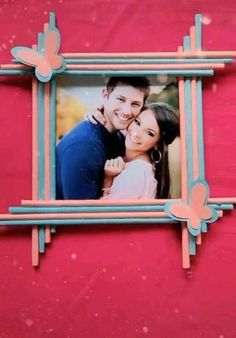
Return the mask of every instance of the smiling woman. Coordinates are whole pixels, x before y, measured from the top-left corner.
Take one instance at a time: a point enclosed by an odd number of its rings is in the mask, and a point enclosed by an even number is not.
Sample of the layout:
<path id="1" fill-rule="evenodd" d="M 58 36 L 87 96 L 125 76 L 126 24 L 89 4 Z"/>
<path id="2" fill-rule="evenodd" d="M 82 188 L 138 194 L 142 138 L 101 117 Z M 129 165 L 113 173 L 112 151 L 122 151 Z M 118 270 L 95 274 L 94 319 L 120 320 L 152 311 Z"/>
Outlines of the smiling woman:
<path id="1" fill-rule="evenodd" d="M 100 77 L 87 78 L 80 78 L 72 83 L 59 83 L 57 102 L 57 134 L 60 139 L 57 146 L 57 199 L 100 199 L 105 193 L 105 199 L 135 199 L 166 198 L 170 197 L 170 191 L 176 191 L 179 197 L 180 174 L 179 158 L 175 165 L 178 177 L 175 184 L 177 188 L 170 187 L 170 180 L 168 162 L 168 146 L 179 134 L 179 125 L 178 118 L 172 109 L 167 105 L 152 105 L 144 107 L 146 101 L 158 101 L 161 94 L 167 102 L 174 94 L 167 95 L 170 80 L 166 76 L 165 83 L 156 77 L 139 77 L 111 77 L 104 86 L 104 78 Z M 99 106 L 102 114 L 96 113 L 96 117 L 101 122 L 82 121 L 86 112 L 95 112 Z M 74 118 L 74 124 L 65 128 L 68 124 L 67 120 L 71 120 L 71 116 L 77 117 L 80 113 L 80 117 Z M 166 142 L 165 137 L 170 132 L 174 135 L 171 141 Z M 66 113 L 70 110 L 70 101 L 73 108 L 70 116 Z M 124 161 L 124 165 L 120 165 L 122 156 Z M 80 111 L 77 107 L 83 107 Z M 121 160 L 115 160 L 118 156 Z M 61 122 L 63 117 L 65 122 Z M 62 135 L 66 131 L 66 136 Z M 104 173 L 104 164 L 106 169 Z"/>
<path id="2" fill-rule="evenodd" d="M 142 111 L 128 127 L 125 139 L 125 162 L 122 167 L 118 161 L 109 160 L 106 162 L 104 186 L 109 199 L 126 199 L 124 198 L 137 199 L 170 198 L 170 183 L 168 163 L 168 145 L 172 143 L 179 134 L 179 119 L 171 107 L 164 103 L 154 103 L 143 107 Z"/>

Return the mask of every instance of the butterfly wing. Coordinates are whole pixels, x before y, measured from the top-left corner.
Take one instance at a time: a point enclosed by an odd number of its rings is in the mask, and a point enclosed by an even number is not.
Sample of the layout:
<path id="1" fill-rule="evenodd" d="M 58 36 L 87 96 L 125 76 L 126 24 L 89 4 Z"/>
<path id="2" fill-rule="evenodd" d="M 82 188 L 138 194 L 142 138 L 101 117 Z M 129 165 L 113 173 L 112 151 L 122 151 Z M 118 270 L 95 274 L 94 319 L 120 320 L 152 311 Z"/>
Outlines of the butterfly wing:
<path id="1" fill-rule="evenodd" d="M 12 54 L 15 58 L 17 60 L 21 62 L 22 63 L 35 67 L 42 61 L 43 57 L 41 54 L 31 48 L 25 47 L 15 47 L 13 48 L 12 49 Z"/>
<path id="2" fill-rule="evenodd" d="M 35 50 L 31 48 L 25 47 L 15 47 L 12 49 L 12 53 L 15 58 L 22 63 L 23 63 L 27 65 L 35 67 L 35 72 L 37 77 L 40 81 L 44 81 L 50 77 L 51 77 L 52 73 L 51 68 L 44 56 Z"/>
<path id="3" fill-rule="evenodd" d="M 194 235 L 200 233 L 201 225 L 201 220 L 195 212 L 193 208 L 187 204 L 180 202 L 182 203 L 176 203 L 169 206 L 169 210 L 172 214 L 174 216 L 178 219 L 187 221 L 189 231 Z"/>
<path id="4" fill-rule="evenodd" d="M 60 45 L 60 35 L 58 30 L 56 28 L 45 33 L 44 46 L 45 53 L 45 57 L 47 61 L 50 65 L 53 70 L 64 70 L 65 65 L 64 64 L 64 58 L 58 54 L 59 49 Z"/>
<path id="5" fill-rule="evenodd" d="M 198 182 L 200 183 L 195 184 L 192 189 L 191 192 L 191 201 L 190 203 L 196 215 L 197 216 L 203 220 L 207 220 L 211 218 L 213 213 L 211 208 L 205 205 L 206 202 L 208 198 L 208 190 L 206 185 L 202 183 Z"/>
<path id="6" fill-rule="evenodd" d="M 191 217 L 191 209 L 187 204 L 180 202 L 182 203 L 176 203 L 172 204 L 169 206 L 169 210 L 173 216 L 174 216 L 178 219 L 186 220 L 190 218 L 188 217 Z"/>

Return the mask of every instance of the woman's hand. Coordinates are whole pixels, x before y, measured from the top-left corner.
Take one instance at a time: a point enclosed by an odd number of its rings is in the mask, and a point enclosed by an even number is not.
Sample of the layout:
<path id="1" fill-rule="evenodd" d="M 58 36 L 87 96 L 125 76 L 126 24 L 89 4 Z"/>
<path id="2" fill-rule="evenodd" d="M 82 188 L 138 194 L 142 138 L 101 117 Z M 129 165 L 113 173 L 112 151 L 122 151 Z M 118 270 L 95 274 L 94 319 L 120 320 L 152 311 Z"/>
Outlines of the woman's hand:
<path id="1" fill-rule="evenodd" d="M 87 113 L 85 117 L 85 119 L 89 121 L 93 124 L 95 125 L 99 123 L 98 122 L 103 125 L 107 124 L 106 123 L 106 120 L 103 114 L 104 106 L 102 105 L 96 108 L 98 109 L 95 112 L 91 113 Z"/>
<path id="2" fill-rule="evenodd" d="M 110 178 L 112 178 L 116 176 L 121 173 L 124 168 L 125 163 L 122 158 L 123 157 L 117 157 L 117 158 L 109 160 L 108 159 L 105 163 L 104 169 L 105 177 Z"/>
<path id="3" fill-rule="evenodd" d="M 109 160 L 108 159 L 105 163 L 104 170 L 105 178 L 104 176 L 103 189 L 103 195 L 105 195 L 109 194 L 110 188 L 113 182 L 113 178 L 119 174 L 120 173 L 121 173 L 124 168 L 125 163 L 124 162 L 122 158 L 123 157 L 117 157 L 117 158 Z"/>

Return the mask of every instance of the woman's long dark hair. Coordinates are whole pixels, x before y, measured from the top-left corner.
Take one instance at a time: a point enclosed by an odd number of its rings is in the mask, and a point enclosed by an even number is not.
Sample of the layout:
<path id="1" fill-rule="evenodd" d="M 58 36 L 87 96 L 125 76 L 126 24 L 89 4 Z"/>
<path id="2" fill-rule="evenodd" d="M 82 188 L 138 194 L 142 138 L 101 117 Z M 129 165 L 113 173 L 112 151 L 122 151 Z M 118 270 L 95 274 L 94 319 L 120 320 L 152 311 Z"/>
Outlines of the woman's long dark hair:
<path id="1" fill-rule="evenodd" d="M 168 104 L 160 102 L 155 103 L 151 103 L 146 106 L 141 110 L 151 109 L 154 114 L 160 129 L 160 139 L 157 144 L 157 148 L 161 154 L 161 160 L 157 164 L 153 163 L 155 167 L 155 177 L 158 183 L 157 187 L 157 191 L 156 198 L 169 198 L 170 182 L 169 168 L 168 161 L 168 145 L 171 144 L 180 133 L 179 118 L 175 112 Z M 152 148 L 149 153 L 150 157 L 152 158 L 151 154 L 154 150 Z"/>

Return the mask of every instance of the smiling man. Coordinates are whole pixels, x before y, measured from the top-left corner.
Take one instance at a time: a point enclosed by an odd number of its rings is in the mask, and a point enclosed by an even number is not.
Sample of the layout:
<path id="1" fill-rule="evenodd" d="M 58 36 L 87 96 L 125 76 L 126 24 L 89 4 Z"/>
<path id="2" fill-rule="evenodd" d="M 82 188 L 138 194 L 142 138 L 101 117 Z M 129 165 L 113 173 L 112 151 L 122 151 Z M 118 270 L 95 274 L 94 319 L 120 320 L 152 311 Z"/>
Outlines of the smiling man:
<path id="1" fill-rule="evenodd" d="M 101 192 L 104 176 L 104 165 L 106 160 L 124 155 L 124 139 L 119 130 L 125 130 L 139 113 L 149 94 L 150 88 L 149 80 L 145 77 L 111 77 L 103 91 L 104 116 L 106 120 L 105 126 L 99 124 L 95 125 L 88 121 L 82 122 L 64 136 L 57 146 L 57 163 L 56 167 L 57 173 L 57 199 L 97 199 L 101 196 Z"/>

